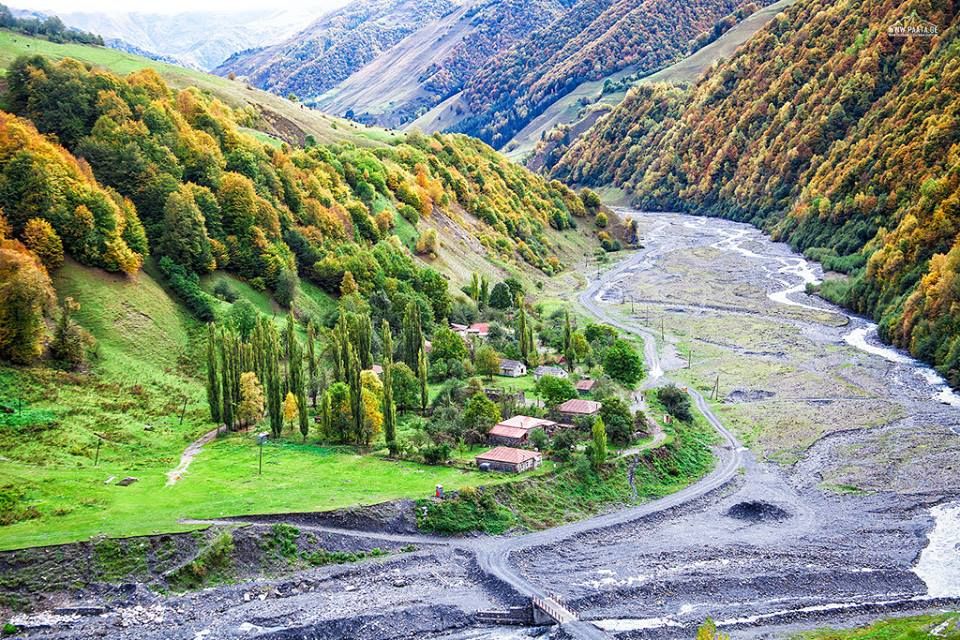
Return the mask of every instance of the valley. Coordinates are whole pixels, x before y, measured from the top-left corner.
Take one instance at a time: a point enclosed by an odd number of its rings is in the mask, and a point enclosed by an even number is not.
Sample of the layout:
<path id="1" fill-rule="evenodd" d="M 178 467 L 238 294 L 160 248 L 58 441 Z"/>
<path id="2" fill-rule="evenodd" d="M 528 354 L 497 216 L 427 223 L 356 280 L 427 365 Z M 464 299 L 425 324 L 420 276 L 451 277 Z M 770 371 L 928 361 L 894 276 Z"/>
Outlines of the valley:
<path id="1" fill-rule="evenodd" d="M 705 617 L 716 619 L 719 629 L 746 638 L 958 606 L 960 573 L 946 551 L 958 542 L 954 525 L 960 488 L 956 466 L 960 429 L 953 392 L 945 392 L 924 366 L 874 343 L 867 323 L 804 293 L 803 285 L 823 278 L 820 268 L 743 224 L 681 215 L 621 212 L 637 220 L 645 246 L 607 269 L 578 295 L 586 313 L 644 338 L 650 376 L 644 387 L 655 387 L 668 378 L 686 383 L 719 433 L 716 468 L 693 486 L 660 499 L 560 527 L 521 536 L 448 538 L 409 534 L 385 523 L 289 519 L 305 532 L 355 538 L 367 547 L 414 544 L 416 551 L 361 562 L 357 566 L 313 569 L 275 580 L 264 579 L 173 597 L 138 592 L 124 595 L 87 593 L 83 603 L 98 614 L 33 614 L 50 626 L 33 630 L 29 637 L 79 638 L 105 625 L 113 637 L 161 638 L 205 636 L 283 638 L 361 633 L 367 638 L 522 638 L 525 631 L 477 627 L 471 618 L 477 609 L 503 608 L 531 595 L 554 596 L 581 619 L 563 627 L 558 637 L 689 638 Z M 377 602 L 379 608 L 360 615 L 356 603 Z M 721 374 L 718 399 L 710 400 L 717 373 Z"/>
<path id="2" fill-rule="evenodd" d="M 184 13 L 143 0 L 142 13 L 110 12 L 78 0 L 69 21 L 0 4 L 0 636 L 26 640 L 356 639 L 361 640 L 960 640 L 960 3 L 899 0 L 327 0 L 315 6 L 203 2 Z"/>

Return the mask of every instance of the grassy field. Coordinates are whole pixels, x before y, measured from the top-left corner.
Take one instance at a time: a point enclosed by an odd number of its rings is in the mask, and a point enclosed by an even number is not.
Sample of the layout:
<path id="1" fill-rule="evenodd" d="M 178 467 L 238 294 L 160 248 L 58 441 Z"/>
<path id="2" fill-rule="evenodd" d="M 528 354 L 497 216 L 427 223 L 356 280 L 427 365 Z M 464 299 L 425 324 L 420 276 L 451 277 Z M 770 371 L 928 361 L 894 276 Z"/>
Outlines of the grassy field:
<path id="1" fill-rule="evenodd" d="M 954 612 L 889 619 L 880 621 L 865 627 L 839 630 L 835 629 L 820 629 L 795 635 L 794 640 L 923 640 L 934 637 L 950 640 L 960 639 L 960 613 Z"/>
<path id="2" fill-rule="evenodd" d="M 69 263 L 56 273 L 55 283 L 61 296 L 71 295 L 82 304 L 76 318 L 97 338 L 99 355 L 90 373 L 74 374 L 39 367 L 28 369 L 0 368 L 0 405 L 23 408 L 23 413 L 0 414 L 0 523 L 0 549 L 69 542 L 97 535 L 124 536 L 192 528 L 178 523 L 180 519 L 258 513 L 328 509 L 399 498 L 431 495 L 436 483 L 452 489 L 465 485 L 494 484 L 514 478 L 356 455 L 353 450 L 301 444 L 299 434 L 265 447 L 263 476 L 257 476 L 257 449 L 250 435 L 231 435 L 206 446 L 177 485 L 166 487 L 166 472 L 175 467 L 185 446 L 215 426 L 209 421 L 200 366 L 203 328 L 176 304 L 146 270 L 131 280 Z M 266 313 L 274 309 L 271 299 L 231 278 L 232 287 Z M 329 309 L 333 300 L 308 284 L 300 294 L 319 308 Z M 139 480 L 128 487 L 118 486 L 117 481 L 131 475 Z M 99 464 L 94 466 L 100 436 Z"/>

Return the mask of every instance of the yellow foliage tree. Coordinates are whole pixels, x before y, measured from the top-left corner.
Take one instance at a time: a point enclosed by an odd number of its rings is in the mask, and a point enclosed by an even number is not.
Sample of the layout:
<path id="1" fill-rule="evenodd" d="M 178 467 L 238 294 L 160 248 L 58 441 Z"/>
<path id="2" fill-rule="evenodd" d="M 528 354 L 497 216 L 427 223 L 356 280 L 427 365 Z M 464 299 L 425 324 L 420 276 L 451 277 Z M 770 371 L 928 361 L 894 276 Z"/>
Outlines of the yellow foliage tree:
<path id="1" fill-rule="evenodd" d="M 283 405 L 283 416 L 285 421 L 292 427 L 293 423 L 298 417 L 299 407 L 296 397 L 292 392 L 288 392 Z"/>
<path id="2" fill-rule="evenodd" d="M 258 378 L 254 372 L 243 372 L 240 377 L 240 402 L 237 413 L 237 417 L 243 425 L 247 425 L 256 424 L 262 418 L 264 411 L 264 396 L 263 389 Z"/>

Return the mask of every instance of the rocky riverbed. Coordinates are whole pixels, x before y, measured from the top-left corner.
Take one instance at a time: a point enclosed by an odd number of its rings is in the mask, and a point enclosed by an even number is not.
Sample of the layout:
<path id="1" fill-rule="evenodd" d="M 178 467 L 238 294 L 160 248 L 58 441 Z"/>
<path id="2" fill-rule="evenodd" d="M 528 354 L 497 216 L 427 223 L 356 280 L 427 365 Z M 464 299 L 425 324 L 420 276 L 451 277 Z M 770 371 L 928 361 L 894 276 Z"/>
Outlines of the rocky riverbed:
<path id="1" fill-rule="evenodd" d="M 553 594 L 581 617 L 618 638 L 690 638 L 704 618 L 711 617 L 735 637 L 774 636 L 826 624 L 854 624 L 895 613 L 960 607 L 960 507 L 960 414 L 955 397 L 929 369 L 875 342 L 872 325 L 804 292 L 825 275 L 817 267 L 749 227 L 720 220 L 632 212 L 638 219 L 645 248 L 626 256 L 591 288 L 589 309 L 648 339 L 652 384 L 667 376 L 707 396 L 719 385 L 713 411 L 744 447 L 718 451 L 735 471 L 707 491 L 627 518 L 601 518 L 515 542 L 486 538 L 431 540 L 415 535 L 407 505 L 333 518 L 304 515 L 279 519 L 324 532 L 326 543 L 353 549 L 390 548 L 391 554 L 353 564 L 307 569 L 272 579 L 247 580 L 181 596 L 166 596 L 133 586 L 107 591 L 64 592 L 46 611 L 14 619 L 30 638 L 414 638 L 508 640 L 537 636 L 578 637 L 568 630 L 489 628 L 475 624 L 474 611 L 523 603 L 522 587 Z M 508 566 L 517 577 L 505 583 L 490 566 Z"/>

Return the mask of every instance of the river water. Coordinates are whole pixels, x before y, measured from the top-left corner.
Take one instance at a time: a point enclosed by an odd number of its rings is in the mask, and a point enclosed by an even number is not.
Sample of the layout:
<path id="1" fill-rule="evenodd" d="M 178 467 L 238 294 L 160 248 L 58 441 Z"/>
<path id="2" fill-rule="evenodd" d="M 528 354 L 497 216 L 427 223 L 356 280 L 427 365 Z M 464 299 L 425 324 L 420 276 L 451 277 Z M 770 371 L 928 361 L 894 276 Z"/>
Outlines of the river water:
<path id="1" fill-rule="evenodd" d="M 849 318 L 849 329 L 843 337 L 845 343 L 861 351 L 895 364 L 897 376 L 903 379 L 914 378 L 914 387 L 927 388 L 931 401 L 960 409 L 960 397 L 935 370 L 905 352 L 879 342 L 876 324 L 805 293 L 808 285 L 817 285 L 823 280 L 823 269 L 818 263 L 812 262 L 780 243 L 775 243 L 753 227 L 720 219 L 683 217 L 672 214 L 660 214 L 621 210 L 621 214 L 635 217 L 645 222 L 650 248 L 635 264 L 622 272 L 628 275 L 642 269 L 658 269 L 658 259 L 675 247 L 670 241 L 657 237 L 669 232 L 668 226 L 679 224 L 702 235 L 711 249 L 738 254 L 774 284 L 766 296 L 772 303 L 819 311 L 833 311 Z M 929 512 L 935 524 L 913 570 L 927 586 L 927 594 L 919 598 L 960 597 L 960 501 L 933 506 Z M 599 626 L 611 632 L 633 631 L 678 626 L 677 620 L 672 617 L 616 619 L 598 621 Z M 857 606 L 853 601 L 819 604 L 814 609 L 821 611 L 839 611 Z M 611 279 L 598 291 L 597 300 L 601 301 L 623 275 Z M 721 626 L 748 624 L 759 620 L 732 619 L 719 621 Z M 664 375 L 658 368 L 654 376 Z M 796 612 L 809 613 L 806 609 Z"/>

